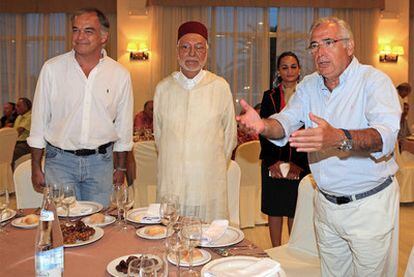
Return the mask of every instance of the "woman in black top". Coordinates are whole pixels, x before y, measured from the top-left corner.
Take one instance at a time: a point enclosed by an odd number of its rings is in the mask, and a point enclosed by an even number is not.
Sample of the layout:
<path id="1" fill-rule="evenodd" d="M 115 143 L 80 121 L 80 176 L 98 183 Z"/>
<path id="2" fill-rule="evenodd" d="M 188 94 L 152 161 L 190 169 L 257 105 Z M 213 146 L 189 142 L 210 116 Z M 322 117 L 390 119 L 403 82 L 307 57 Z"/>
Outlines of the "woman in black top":
<path id="1" fill-rule="evenodd" d="M 306 154 L 298 152 L 288 144 L 283 147 L 278 147 L 265 138 L 260 136 L 261 149 L 260 158 L 262 161 L 261 171 L 262 175 L 262 212 L 268 215 L 270 235 L 273 247 L 281 245 L 281 239 L 283 216 L 287 216 L 289 232 L 290 233 L 295 212 L 297 196 L 298 185 L 301 179 L 309 173 L 308 163 Z M 279 57 L 277 61 L 277 77 L 274 82 L 272 89 L 265 92 L 263 96 L 260 115 L 263 119 L 281 111 L 295 91 L 296 85 L 299 79 L 300 69 L 299 61 L 296 55 L 291 52 L 284 52 Z M 290 167 L 287 173 L 281 171 L 281 163 L 283 168 Z"/>

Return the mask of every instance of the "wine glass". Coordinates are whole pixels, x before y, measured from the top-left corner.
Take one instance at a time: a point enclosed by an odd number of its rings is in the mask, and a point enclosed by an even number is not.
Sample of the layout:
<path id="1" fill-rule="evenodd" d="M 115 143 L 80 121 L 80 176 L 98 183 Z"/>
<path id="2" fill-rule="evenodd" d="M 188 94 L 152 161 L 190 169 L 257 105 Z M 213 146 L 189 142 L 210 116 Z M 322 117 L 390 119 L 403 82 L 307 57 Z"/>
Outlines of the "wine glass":
<path id="1" fill-rule="evenodd" d="M 167 229 L 167 236 L 165 242 L 166 247 L 167 251 L 167 255 L 174 255 L 177 272 L 177 276 L 180 276 L 180 259 L 183 249 L 184 246 L 183 241 L 181 235 L 182 223 L 178 221 L 174 222 L 172 222 L 168 224 Z"/>
<path id="2" fill-rule="evenodd" d="M 157 270 L 156 265 L 153 259 L 148 257 L 144 255 L 139 258 L 131 261 L 128 266 L 128 271 L 127 276 L 130 277 L 156 277 L 157 275 Z"/>
<path id="3" fill-rule="evenodd" d="M 193 256 L 194 248 L 200 245 L 202 236 L 202 228 L 201 219 L 197 217 L 184 217 L 182 221 L 182 228 L 181 232 L 184 242 L 184 247 L 188 250 L 189 254 L 189 270 L 185 272 L 185 276 L 200 276 L 198 272 L 193 269 Z"/>
<path id="4" fill-rule="evenodd" d="M 119 184 L 114 184 L 111 196 L 111 202 L 117 209 L 117 225 L 120 226 L 122 225 L 121 212 L 122 207 L 124 202 L 126 202 L 125 198 L 125 194 L 123 185 Z"/>
<path id="5" fill-rule="evenodd" d="M 75 188 L 74 184 L 70 183 L 68 183 L 62 185 L 62 192 L 63 196 L 61 201 L 62 205 L 64 205 L 66 209 L 66 221 L 69 222 L 70 208 L 71 205 L 75 203 L 76 199 L 75 192 Z"/>
<path id="6" fill-rule="evenodd" d="M 124 190 L 123 194 L 125 195 L 123 199 L 126 200 L 122 203 L 123 205 L 123 215 L 124 219 L 123 224 L 123 229 L 126 230 L 128 229 L 127 218 L 127 214 L 130 208 L 131 209 L 133 207 L 134 203 L 134 188 L 131 186 L 123 185 L 123 190 Z"/>
<path id="7" fill-rule="evenodd" d="M 55 205 L 55 208 L 57 208 L 62 205 L 62 202 L 63 198 L 64 198 L 62 185 L 53 183 L 55 184 L 49 184 L 50 190 L 50 192 L 52 196 L 53 201 Z"/>
<path id="8" fill-rule="evenodd" d="M 160 208 L 160 215 L 162 223 L 163 224 L 167 226 L 170 222 L 174 222 L 177 221 L 178 217 L 179 203 L 179 198 L 177 195 L 171 194 L 166 194 L 168 195 L 164 195 L 161 199 Z"/>
<path id="9" fill-rule="evenodd" d="M 8 190 L 7 188 L 4 188 L 0 189 L 0 223 L 2 220 L 5 210 L 6 212 L 9 204 L 9 195 Z M 0 233 L 7 233 L 7 231 L 3 229 L 3 227 L 1 223 L 0 224 Z"/>

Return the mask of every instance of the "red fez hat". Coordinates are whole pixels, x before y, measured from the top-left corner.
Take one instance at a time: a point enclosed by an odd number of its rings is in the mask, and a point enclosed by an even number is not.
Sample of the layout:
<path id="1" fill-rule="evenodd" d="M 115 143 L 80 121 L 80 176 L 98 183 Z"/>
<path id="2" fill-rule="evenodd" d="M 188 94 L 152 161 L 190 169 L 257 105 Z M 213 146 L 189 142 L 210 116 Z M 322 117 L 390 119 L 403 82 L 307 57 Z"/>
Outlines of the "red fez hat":
<path id="1" fill-rule="evenodd" d="M 202 36 L 207 40 L 208 40 L 208 33 L 207 29 L 204 24 L 201 23 L 196 21 L 189 21 L 184 23 L 179 27 L 178 32 L 178 36 L 177 41 L 179 41 L 181 37 L 189 33 L 194 33 L 198 34 Z"/>

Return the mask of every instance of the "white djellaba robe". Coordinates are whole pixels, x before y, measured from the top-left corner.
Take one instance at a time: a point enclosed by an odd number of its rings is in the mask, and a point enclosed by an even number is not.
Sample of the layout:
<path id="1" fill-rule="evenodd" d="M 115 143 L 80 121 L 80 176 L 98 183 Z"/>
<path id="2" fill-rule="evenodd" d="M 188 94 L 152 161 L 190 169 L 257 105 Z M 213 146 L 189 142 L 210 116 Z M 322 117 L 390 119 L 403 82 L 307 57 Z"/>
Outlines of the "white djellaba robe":
<path id="1" fill-rule="evenodd" d="M 204 71 L 204 76 L 192 89 L 186 89 L 186 83 L 176 76 L 180 72 L 175 72 L 164 79 L 157 85 L 154 100 L 154 132 L 158 153 L 157 196 L 158 202 L 166 193 L 172 193 L 179 196 L 180 204 L 180 214 L 186 216 L 197 216 L 208 222 L 219 218 L 228 219 L 227 194 L 227 170 L 232 152 L 236 145 L 237 133 L 233 100 L 229 85 L 224 79 L 208 71 Z"/>

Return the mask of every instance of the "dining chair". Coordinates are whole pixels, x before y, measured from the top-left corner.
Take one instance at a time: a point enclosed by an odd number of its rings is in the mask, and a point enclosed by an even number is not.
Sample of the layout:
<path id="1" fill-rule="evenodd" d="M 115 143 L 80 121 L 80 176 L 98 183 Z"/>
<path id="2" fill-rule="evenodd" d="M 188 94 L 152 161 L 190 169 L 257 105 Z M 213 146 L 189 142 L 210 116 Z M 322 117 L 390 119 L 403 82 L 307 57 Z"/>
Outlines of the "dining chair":
<path id="1" fill-rule="evenodd" d="M 7 127 L 0 129 L 0 187 L 7 187 L 9 192 L 14 192 L 13 177 L 12 169 L 11 164 L 15 147 L 16 142 L 18 135 L 17 131 L 13 128 Z"/>
<path id="2" fill-rule="evenodd" d="M 404 277 L 414 277 L 414 247 L 413 245 L 411 252 L 411 253 L 407 262 L 407 265 Z"/>
<path id="3" fill-rule="evenodd" d="M 240 197 L 240 187 L 241 171 L 239 165 L 235 161 L 231 160 L 227 172 L 227 181 L 228 187 L 227 191 L 228 197 L 229 222 L 231 226 L 239 228 L 240 224 L 239 211 L 240 205 L 239 207 L 240 201 L 239 203 Z"/>
<path id="4" fill-rule="evenodd" d="M 260 150 L 261 149 L 259 140 L 245 142 L 237 147 L 235 154 L 235 160 L 239 165 L 241 170 L 240 193 L 240 228 L 253 227 L 257 224 L 263 224 L 267 223 L 267 218 L 261 211 L 261 162 L 259 158 Z"/>
<path id="5" fill-rule="evenodd" d="M 18 165 L 15 169 L 13 176 L 15 185 L 16 203 L 18 209 L 33 208 L 41 207 L 43 196 L 41 193 L 36 192 L 33 187 L 31 179 L 32 174 L 31 167 L 31 158 Z"/>
<path id="6" fill-rule="evenodd" d="M 414 202 L 414 161 L 412 160 L 404 159 L 401 154 L 399 149 L 398 142 L 395 147 L 395 151 L 394 152 L 397 164 L 398 164 L 399 168 L 395 176 L 397 178 L 400 188 L 400 202 L 405 203 Z"/>
<path id="7" fill-rule="evenodd" d="M 134 156 L 136 165 L 136 179 L 134 180 L 135 194 L 135 201 L 134 206 L 135 208 L 142 207 L 147 207 L 150 203 L 154 203 L 156 199 L 157 169 L 157 153 L 156 146 L 154 141 L 142 141 L 134 143 L 133 152 Z"/>
<path id="8" fill-rule="evenodd" d="M 286 273 L 287 276 L 321 276 L 319 255 L 316 242 L 316 238 L 313 220 L 313 215 L 314 207 L 313 200 L 316 189 L 316 185 L 310 173 L 300 181 L 298 192 L 298 196 L 293 226 L 288 243 L 281 246 L 265 250 L 271 258 L 279 262 Z"/>

